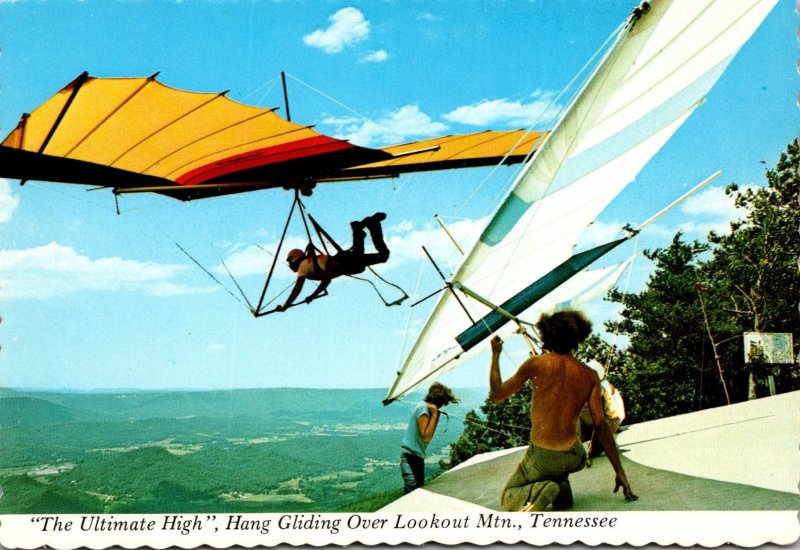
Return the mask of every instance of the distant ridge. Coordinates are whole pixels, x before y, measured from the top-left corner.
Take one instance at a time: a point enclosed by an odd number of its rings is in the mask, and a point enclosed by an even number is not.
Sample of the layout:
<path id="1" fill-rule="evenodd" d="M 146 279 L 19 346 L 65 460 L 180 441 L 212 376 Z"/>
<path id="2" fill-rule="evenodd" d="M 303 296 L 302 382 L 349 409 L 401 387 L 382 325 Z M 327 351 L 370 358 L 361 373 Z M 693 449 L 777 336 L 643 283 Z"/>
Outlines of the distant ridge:
<path id="1" fill-rule="evenodd" d="M 16 426 L 50 425 L 73 421 L 97 420 L 96 416 L 88 412 L 73 410 L 67 407 L 42 399 L 32 397 L 20 396 L 18 397 L 5 397 L 0 399 L 0 427 L 5 428 Z"/>
<path id="2" fill-rule="evenodd" d="M 0 389 L 0 405 L 6 400 L 14 398 L 33 398 L 64 407 L 62 421 L 73 416 L 94 413 L 132 419 L 161 418 L 178 418 L 200 414 L 205 417 L 228 418 L 238 416 L 260 417 L 265 415 L 292 418 L 311 413 L 316 417 L 321 413 L 334 420 L 338 414 L 347 415 L 355 411 L 369 410 L 383 418 L 400 416 L 405 421 L 407 405 L 398 404 L 387 407 L 382 405 L 385 389 L 254 388 L 250 389 L 201 390 L 142 390 L 111 392 L 101 391 L 24 391 L 17 389 Z M 485 389 L 468 388 L 456 390 L 466 409 L 479 407 L 485 397 Z M 421 401 L 422 393 L 407 396 L 406 401 L 413 403 Z M 298 410 L 298 403 L 313 404 L 313 411 Z M 0 408 L 0 425 L 7 415 Z"/>

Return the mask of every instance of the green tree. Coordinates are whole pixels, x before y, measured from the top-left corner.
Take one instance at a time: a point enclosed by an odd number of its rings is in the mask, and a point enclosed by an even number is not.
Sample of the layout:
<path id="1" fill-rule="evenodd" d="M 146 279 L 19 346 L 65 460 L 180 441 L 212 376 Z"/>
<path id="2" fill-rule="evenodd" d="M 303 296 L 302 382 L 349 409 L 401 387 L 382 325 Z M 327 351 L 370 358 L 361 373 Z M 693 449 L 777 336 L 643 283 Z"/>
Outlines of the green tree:
<path id="1" fill-rule="evenodd" d="M 493 403 L 487 398 L 480 408 L 482 416 L 472 410 L 465 415 L 464 430 L 460 437 L 450 445 L 449 463 L 441 465 L 445 467 L 452 467 L 475 455 L 493 451 L 527 445 L 530 439 L 530 406 L 532 390 L 530 384 L 526 383 L 521 390 L 501 403 L 497 404 Z"/>
<path id="2" fill-rule="evenodd" d="M 800 274 L 798 270 L 800 213 L 797 202 L 800 191 L 800 145 L 794 140 L 780 156 L 775 169 L 766 171 L 767 186 L 741 189 L 734 183 L 725 192 L 734 197 L 735 205 L 746 212 L 746 217 L 731 224 L 731 231 L 728 235 L 709 234 L 709 240 L 714 246 L 714 257 L 703 266 L 705 280 L 714 282 L 721 296 L 722 306 L 738 333 L 747 331 L 762 332 L 787 332 L 797 336 L 800 332 L 800 318 L 797 313 L 797 305 L 800 298 Z M 798 376 L 796 363 L 778 369 L 784 390 L 796 389 Z M 755 390 L 751 376 L 748 394 L 753 398 Z M 740 351 L 740 365 L 745 361 Z"/>
<path id="3" fill-rule="evenodd" d="M 709 405 L 726 403 L 725 391 L 714 361 L 714 350 L 708 339 L 708 326 L 719 322 L 716 316 L 703 315 L 709 311 L 717 312 L 717 301 L 701 283 L 697 256 L 707 251 L 707 246 L 696 241 L 688 244 L 678 232 L 668 248 L 647 250 L 643 254 L 656 265 L 642 292 L 626 294 L 615 290 L 610 293 L 609 300 L 622 303 L 621 320 L 616 327 L 619 332 L 628 337 L 627 358 L 622 364 L 616 384 L 626 398 L 627 411 L 630 421 L 640 421 L 689 412 Z"/>
<path id="4" fill-rule="evenodd" d="M 783 153 L 775 170 L 767 170 L 767 186 L 741 190 L 734 184 L 726 191 L 746 214 L 744 219 L 733 222 L 729 235 L 709 234 L 709 243 L 684 243 L 679 233 L 668 248 L 645 253 L 657 265 L 644 290 L 637 294 L 611 293 L 611 300 L 623 303 L 621 332 L 629 337 L 628 358 L 623 364 L 623 375 L 618 384 L 626 398 L 630 420 L 639 421 L 747 399 L 752 393 L 747 383 L 750 371 L 744 363 L 741 336 L 746 331 L 798 332 L 797 300 L 800 295 L 800 277 L 796 264 L 800 248 L 797 237 L 800 215 L 796 202 L 800 185 L 798 174 L 799 148 L 795 141 Z M 798 388 L 797 365 L 788 365 L 780 370 L 782 391 Z"/>

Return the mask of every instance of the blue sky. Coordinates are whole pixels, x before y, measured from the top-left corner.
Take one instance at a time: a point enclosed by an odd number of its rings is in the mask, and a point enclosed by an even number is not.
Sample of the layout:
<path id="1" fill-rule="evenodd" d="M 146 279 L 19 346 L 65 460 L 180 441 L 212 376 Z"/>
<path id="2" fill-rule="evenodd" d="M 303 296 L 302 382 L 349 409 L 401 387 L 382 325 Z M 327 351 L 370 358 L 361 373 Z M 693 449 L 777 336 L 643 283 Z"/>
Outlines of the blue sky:
<path id="1" fill-rule="evenodd" d="M 95 76 L 147 76 L 160 71 L 159 81 L 174 87 L 205 92 L 229 90 L 230 99 L 284 110 L 278 74 L 287 71 L 292 120 L 364 145 L 379 146 L 450 133 L 525 127 L 537 119 L 539 129 L 552 123 L 547 107 L 629 12 L 633 1 L 580 2 L 398 2 L 252 2 L 88 1 L 34 2 L 0 2 L 0 134 L 10 133 L 22 113 L 34 109 L 84 70 Z M 5 387 L 80 388 L 388 387 L 429 306 L 385 308 L 366 283 L 335 280 L 327 298 L 258 320 L 187 258 L 173 243 L 178 243 L 215 274 L 223 258 L 251 298 L 257 297 L 292 198 L 280 189 L 185 203 L 158 196 L 121 196 L 118 216 L 111 193 L 62 184 L 0 181 L 0 381 Z M 757 186 L 800 127 L 796 6 L 789 0 L 781 0 L 697 111 L 592 228 L 587 242 L 613 236 L 625 222 L 639 223 L 717 169 L 724 171 L 718 182 L 646 231 L 637 247 L 666 246 L 678 228 L 701 240 L 711 228 L 724 230 L 735 213 L 721 191 L 729 182 Z M 411 175 L 393 180 L 319 186 L 305 202 L 308 209 L 341 243 L 349 243 L 349 222 L 379 210 L 387 212 L 386 233 L 393 256 L 380 273 L 420 297 L 435 289 L 439 281 L 419 248 L 424 243 L 444 266 L 458 261 L 432 217 L 438 213 L 459 235 L 492 211 L 516 169 L 503 167 Z M 443 381 L 458 387 L 486 384 L 486 356 L 449 373 Z M 598 327 L 614 310 L 599 302 L 587 308 Z M 643 260 L 636 262 L 631 284 L 641 286 L 649 268 Z M 302 229 L 292 226 L 288 243 L 303 243 Z M 291 284 L 290 273 L 282 270 L 273 289 Z M 629 245 L 616 259 L 632 253 Z"/>

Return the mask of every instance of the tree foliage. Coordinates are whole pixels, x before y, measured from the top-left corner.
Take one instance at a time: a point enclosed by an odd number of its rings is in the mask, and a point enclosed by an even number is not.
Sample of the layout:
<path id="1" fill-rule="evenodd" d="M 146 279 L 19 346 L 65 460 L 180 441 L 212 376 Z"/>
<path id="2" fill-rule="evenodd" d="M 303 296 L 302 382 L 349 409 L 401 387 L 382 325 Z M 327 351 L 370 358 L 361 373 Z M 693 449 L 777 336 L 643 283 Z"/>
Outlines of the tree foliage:
<path id="1" fill-rule="evenodd" d="M 796 265 L 800 248 L 797 237 L 800 215 L 796 202 L 800 188 L 800 149 L 794 141 L 781 156 L 776 169 L 766 171 L 766 186 L 741 189 L 733 183 L 725 191 L 745 214 L 745 218 L 732 222 L 728 234 L 709 233 L 708 243 L 685 243 L 679 232 L 669 247 L 645 253 L 657 265 L 644 291 L 636 294 L 611 293 L 611 299 L 623 304 L 621 329 L 630 339 L 625 375 L 619 383 L 628 401 L 631 420 L 641 421 L 744 400 L 750 396 L 749 378 L 753 367 L 744 362 L 742 334 L 748 331 L 787 332 L 798 335 L 797 301 L 800 296 L 800 276 Z M 780 391 L 797 389 L 797 365 L 787 365 L 777 371 Z"/>
<path id="2" fill-rule="evenodd" d="M 480 408 L 481 416 L 473 410 L 467 413 L 464 423 L 464 430 L 460 437 L 450 445 L 449 463 L 443 466 L 452 467 L 475 455 L 498 450 L 526 445 L 530 438 L 530 407 L 532 390 L 530 384 L 526 383 L 521 390 L 500 404 L 493 403 L 487 398 Z"/>
<path id="3" fill-rule="evenodd" d="M 740 323 L 754 331 L 769 330 L 791 331 L 798 329 L 797 303 L 800 286 L 797 263 L 800 246 L 797 233 L 800 226 L 800 210 L 797 203 L 800 186 L 798 167 L 800 160 L 800 146 L 794 141 L 782 155 L 775 170 L 768 170 L 766 175 L 768 186 L 741 190 L 734 183 L 725 191 L 734 197 L 736 206 L 747 210 L 747 217 L 732 224 L 732 232 L 727 235 L 718 235 L 712 232 L 708 239 L 716 245 L 714 259 L 705 266 L 709 277 L 725 282 L 730 311 L 739 315 Z"/>
<path id="4" fill-rule="evenodd" d="M 746 217 L 733 223 L 729 235 L 709 234 L 709 241 L 715 246 L 713 258 L 703 266 L 705 278 L 720 296 L 722 313 L 737 332 L 780 332 L 793 334 L 796 341 L 800 331 L 800 319 L 797 308 L 800 297 L 800 275 L 798 270 L 800 213 L 797 202 L 800 191 L 800 145 L 794 140 L 780 156 L 775 169 L 766 171 L 767 186 L 763 187 L 739 189 L 734 183 L 725 191 L 734 197 L 736 206 L 747 211 Z M 794 367 L 787 365 L 783 367 L 754 373 L 758 377 L 764 374 L 775 374 L 784 391 L 796 388 L 798 375 L 795 362 Z M 742 364 L 745 358 L 740 354 Z"/>
<path id="5" fill-rule="evenodd" d="M 611 292 L 608 299 L 623 304 L 618 331 L 630 339 L 618 382 L 618 387 L 626 399 L 628 418 L 633 422 L 674 415 L 725 403 L 725 394 L 714 357 L 714 348 L 708 338 L 706 318 L 718 333 L 724 321 L 712 313 L 719 311 L 718 300 L 703 283 L 700 270 L 696 257 L 706 251 L 707 247 L 697 242 L 687 243 L 679 232 L 668 247 L 644 252 L 645 256 L 654 262 L 655 268 L 644 290 L 638 293 Z"/>

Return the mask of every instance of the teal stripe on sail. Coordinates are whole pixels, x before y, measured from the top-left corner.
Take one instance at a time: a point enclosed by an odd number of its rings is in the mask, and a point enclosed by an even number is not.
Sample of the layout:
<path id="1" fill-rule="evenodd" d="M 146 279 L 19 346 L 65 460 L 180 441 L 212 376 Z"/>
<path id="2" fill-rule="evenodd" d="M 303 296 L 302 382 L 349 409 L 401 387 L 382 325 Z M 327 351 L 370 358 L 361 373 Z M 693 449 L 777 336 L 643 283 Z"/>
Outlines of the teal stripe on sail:
<path id="1" fill-rule="evenodd" d="M 524 201 L 516 195 L 512 193 L 503 203 L 484 231 L 480 240 L 489 246 L 493 246 L 500 242 L 511 230 L 517 222 L 529 208 L 531 203 Z"/>
<path id="2" fill-rule="evenodd" d="M 552 194 L 593 172 L 636 146 L 674 122 L 696 107 L 698 102 L 722 74 L 733 56 L 728 56 L 698 79 L 655 109 L 614 135 L 568 160 L 561 168 L 547 189 L 545 194 Z M 480 241 L 491 247 L 502 241 L 534 201 L 529 202 L 512 193 L 506 200 L 481 236 Z M 539 196 L 536 200 L 543 198 Z"/>
<path id="3" fill-rule="evenodd" d="M 624 237 L 615 241 L 584 251 L 573 256 L 533 283 L 503 303 L 499 307 L 514 315 L 519 315 L 556 288 L 599 258 L 629 238 Z M 507 317 L 492 311 L 456 337 L 456 340 L 464 351 L 469 350 L 509 321 Z"/>

